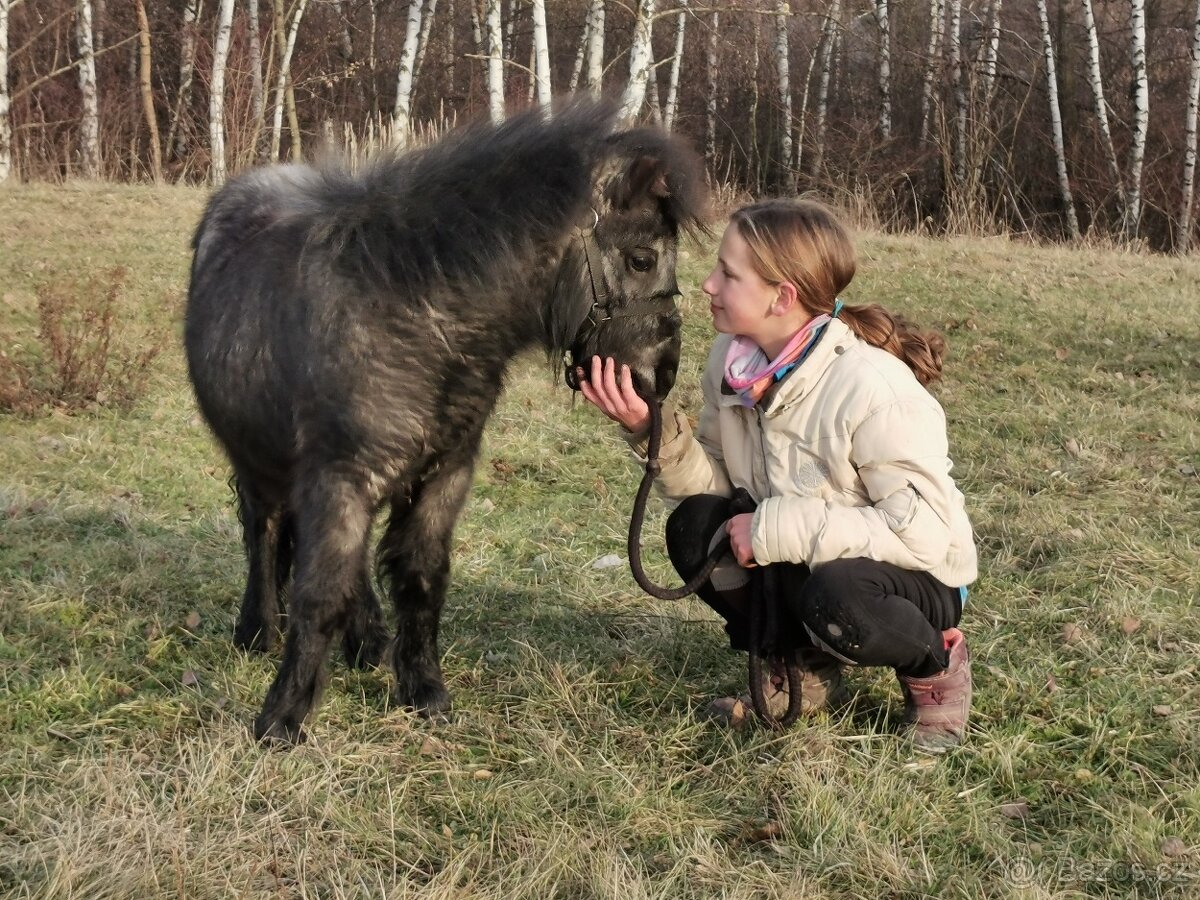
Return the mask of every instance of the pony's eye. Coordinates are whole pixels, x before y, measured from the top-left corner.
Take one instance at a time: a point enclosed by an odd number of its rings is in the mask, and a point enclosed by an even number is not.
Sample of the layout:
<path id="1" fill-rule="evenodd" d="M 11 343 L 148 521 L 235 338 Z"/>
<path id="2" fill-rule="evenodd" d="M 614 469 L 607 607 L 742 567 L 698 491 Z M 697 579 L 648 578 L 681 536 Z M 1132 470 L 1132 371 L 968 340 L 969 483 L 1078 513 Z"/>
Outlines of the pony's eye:
<path id="1" fill-rule="evenodd" d="M 628 265 L 633 271 L 641 273 L 649 272 L 654 268 L 656 261 L 656 254 L 637 253 L 635 254 L 630 254 L 627 258 Z"/>

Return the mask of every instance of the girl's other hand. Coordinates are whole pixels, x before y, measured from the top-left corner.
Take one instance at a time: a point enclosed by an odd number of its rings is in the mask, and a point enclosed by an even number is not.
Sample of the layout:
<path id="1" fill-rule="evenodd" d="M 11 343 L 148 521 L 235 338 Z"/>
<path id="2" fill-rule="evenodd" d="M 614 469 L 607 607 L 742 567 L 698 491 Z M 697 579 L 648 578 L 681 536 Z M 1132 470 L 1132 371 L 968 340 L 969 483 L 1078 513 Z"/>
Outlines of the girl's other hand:
<path id="1" fill-rule="evenodd" d="M 745 568 L 754 568 L 757 564 L 753 555 L 752 536 L 753 513 L 745 513 L 736 515 L 727 520 L 726 527 L 730 540 L 731 550 L 735 557 L 738 564 Z"/>
<path id="2" fill-rule="evenodd" d="M 648 405 L 634 389 L 633 378 L 630 368 L 625 364 L 620 367 L 619 378 L 615 360 L 610 357 L 602 360 L 599 356 L 593 356 L 590 361 L 590 375 L 586 375 L 580 366 L 576 372 L 581 392 L 587 401 L 594 405 L 609 418 L 619 423 L 629 432 L 636 434 L 648 429 L 650 417 Z"/>

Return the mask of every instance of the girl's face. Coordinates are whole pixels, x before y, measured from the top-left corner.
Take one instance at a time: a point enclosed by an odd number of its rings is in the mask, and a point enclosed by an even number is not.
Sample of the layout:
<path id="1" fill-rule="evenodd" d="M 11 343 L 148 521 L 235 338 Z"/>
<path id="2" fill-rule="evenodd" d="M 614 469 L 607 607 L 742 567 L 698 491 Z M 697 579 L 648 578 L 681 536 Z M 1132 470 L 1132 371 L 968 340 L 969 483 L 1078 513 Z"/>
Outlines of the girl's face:
<path id="1" fill-rule="evenodd" d="M 779 295 L 779 286 L 769 284 L 753 269 L 751 249 L 739 235 L 735 224 L 730 224 L 725 231 L 719 248 L 717 264 L 702 284 L 702 290 L 709 296 L 714 328 L 720 333 L 745 335 L 764 347 L 774 340 L 779 317 L 772 316 L 772 307 Z"/>

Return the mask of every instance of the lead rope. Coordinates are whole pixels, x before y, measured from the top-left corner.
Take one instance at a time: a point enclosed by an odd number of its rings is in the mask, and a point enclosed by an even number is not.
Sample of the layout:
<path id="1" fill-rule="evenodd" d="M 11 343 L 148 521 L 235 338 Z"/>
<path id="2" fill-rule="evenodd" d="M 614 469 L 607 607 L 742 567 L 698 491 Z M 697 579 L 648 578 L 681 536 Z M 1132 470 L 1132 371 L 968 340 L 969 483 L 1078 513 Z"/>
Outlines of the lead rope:
<path id="1" fill-rule="evenodd" d="M 770 647 L 777 632 L 782 598 L 776 584 L 777 573 L 769 565 L 751 572 L 752 598 L 750 609 L 751 648 L 749 652 L 748 677 L 753 707 L 760 719 L 770 727 L 782 730 L 794 723 L 800 715 L 802 675 L 796 649 L 773 654 Z M 640 538 L 650 491 L 662 468 L 659 459 L 662 435 L 661 405 L 653 398 L 644 398 L 649 408 L 650 421 L 645 471 L 636 494 L 630 524 L 627 547 L 631 572 L 638 585 L 649 595 L 662 600 L 677 600 L 692 594 L 707 581 L 721 558 L 731 550 L 727 534 L 713 549 L 698 573 L 681 587 L 672 589 L 654 584 L 647 575 L 642 564 Z M 765 664 L 773 656 L 778 659 L 785 671 L 789 692 L 788 708 L 782 716 L 777 718 L 771 714 L 764 689 L 773 667 Z"/>

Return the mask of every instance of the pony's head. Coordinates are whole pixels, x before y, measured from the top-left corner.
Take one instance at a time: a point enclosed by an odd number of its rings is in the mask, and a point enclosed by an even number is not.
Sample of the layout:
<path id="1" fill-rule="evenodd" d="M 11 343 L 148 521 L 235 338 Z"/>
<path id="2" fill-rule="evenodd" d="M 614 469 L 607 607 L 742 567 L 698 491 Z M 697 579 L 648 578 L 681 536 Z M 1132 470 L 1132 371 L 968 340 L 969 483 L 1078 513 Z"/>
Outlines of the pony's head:
<path id="1" fill-rule="evenodd" d="M 677 248 L 681 233 L 705 233 L 706 191 L 699 160 L 682 142 L 657 129 L 642 128 L 617 133 L 608 138 L 596 170 L 592 202 L 578 228 L 564 264 L 565 276 L 579 280 L 590 303 L 588 312 L 567 347 L 566 376 L 569 386 L 578 387 L 574 371 L 595 356 L 610 357 L 630 366 L 640 391 L 649 398 L 664 399 L 675 382 L 681 346 L 681 316 L 674 300 L 680 293 L 676 279 Z"/>

